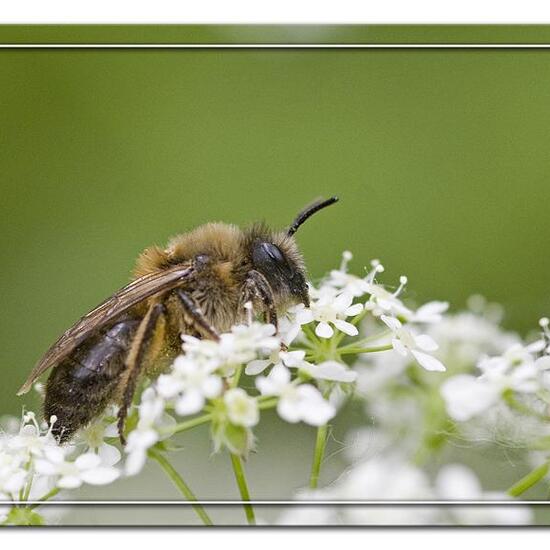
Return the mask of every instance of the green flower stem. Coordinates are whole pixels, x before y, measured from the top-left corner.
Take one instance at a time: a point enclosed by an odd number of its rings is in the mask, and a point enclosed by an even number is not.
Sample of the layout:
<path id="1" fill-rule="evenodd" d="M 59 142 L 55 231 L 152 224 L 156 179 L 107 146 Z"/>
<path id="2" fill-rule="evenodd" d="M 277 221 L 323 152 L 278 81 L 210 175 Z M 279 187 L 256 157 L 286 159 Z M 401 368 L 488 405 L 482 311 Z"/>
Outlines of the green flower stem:
<path id="1" fill-rule="evenodd" d="M 32 470 L 30 476 L 30 477 L 28 482 L 25 488 L 22 501 L 27 501 L 29 498 L 34 478 L 34 474 Z"/>
<path id="2" fill-rule="evenodd" d="M 213 416 L 211 412 L 203 415 L 175 425 L 166 427 L 159 430 L 161 434 L 173 434 L 183 432 L 211 421 Z M 259 396 L 259 409 L 268 409 L 274 407 L 279 399 L 272 396 Z"/>
<path id="3" fill-rule="evenodd" d="M 234 388 L 238 387 L 238 384 L 242 373 L 243 367 L 242 365 L 241 365 L 237 367 L 233 376 L 230 383 L 230 388 Z"/>
<path id="4" fill-rule="evenodd" d="M 547 462 L 536 468 L 530 472 L 522 478 L 510 488 L 509 488 L 507 492 L 510 496 L 515 497 L 519 496 L 543 479 L 548 472 L 550 467 L 550 462 Z"/>
<path id="5" fill-rule="evenodd" d="M 339 348 L 341 350 L 354 347 L 363 347 L 367 344 L 373 342 L 377 342 L 387 337 L 391 334 L 391 330 L 383 330 L 377 333 L 362 339 L 358 342 L 354 341 L 346 345 Z"/>
<path id="6" fill-rule="evenodd" d="M 393 348 L 392 344 L 388 344 L 386 345 L 377 346 L 369 347 L 349 347 L 341 348 L 337 351 L 341 355 L 356 354 L 362 354 L 379 352 L 392 350 Z"/>
<path id="7" fill-rule="evenodd" d="M 316 349 L 318 348 L 320 344 L 320 340 L 315 333 L 311 325 L 310 324 L 306 324 L 301 326 L 302 330 L 306 336 L 309 341 L 314 347 Z"/>
<path id="8" fill-rule="evenodd" d="M 240 457 L 238 455 L 231 453 L 231 460 L 237 484 L 243 501 L 250 501 L 250 497 L 244 471 Z M 256 523 L 254 511 L 252 505 L 243 502 L 243 506 L 247 520 L 249 525 L 255 525 Z"/>
<path id="9" fill-rule="evenodd" d="M 167 427 L 160 430 L 161 433 L 170 434 L 186 431 L 200 425 L 210 422 L 212 419 L 212 413 L 206 414 L 181 423 L 179 423 L 174 426 Z"/>
<path id="10" fill-rule="evenodd" d="M 41 505 L 41 503 L 50 499 L 56 495 L 60 492 L 60 488 L 56 487 L 52 489 L 49 492 L 44 495 L 35 503 L 28 506 L 28 508 L 32 510 L 36 508 Z"/>
<path id="11" fill-rule="evenodd" d="M 269 399 L 264 400 L 259 402 L 258 407 L 261 410 L 269 409 L 274 407 L 277 405 L 278 401 L 278 397 L 275 397 L 269 396 Z"/>
<path id="12" fill-rule="evenodd" d="M 193 502 L 197 501 L 197 498 L 178 472 L 174 468 L 168 460 L 162 453 L 152 447 L 148 452 L 149 457 L 157 461 L 157 462 L 187 500 Z M 198 504 L 192 504 L 192 506 L 199 517 L 205 525 L 213 525 L 212 520 L 206 512 L 202 505 Z"/>
<path id="13" fill-rule="evenodd" d="M 328 428 L 326 424 L 317 428 L 317 433 L 310 479 L 310 488 L 317 489 L 320 472 L 322 462 L 326 445 Z"/>

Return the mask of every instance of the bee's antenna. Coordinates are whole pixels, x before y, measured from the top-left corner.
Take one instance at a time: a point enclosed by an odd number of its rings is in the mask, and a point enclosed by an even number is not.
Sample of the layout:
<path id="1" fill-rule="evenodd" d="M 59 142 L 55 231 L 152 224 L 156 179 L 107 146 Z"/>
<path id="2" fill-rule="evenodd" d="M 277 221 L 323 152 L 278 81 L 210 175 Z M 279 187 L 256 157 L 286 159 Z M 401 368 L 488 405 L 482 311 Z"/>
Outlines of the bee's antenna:
<path id="1" fill-rule="evenodd" d="M 293 222 L 288 229 L 287 233 L 288 237 L 294 235 L 298 229 L 307 219 L 320 210 L 335 203 L 339 200 L 337 196 L 334 196 L 326 200 L 320 199 L 311 204 L 304 209 L 298 214 Z"/>

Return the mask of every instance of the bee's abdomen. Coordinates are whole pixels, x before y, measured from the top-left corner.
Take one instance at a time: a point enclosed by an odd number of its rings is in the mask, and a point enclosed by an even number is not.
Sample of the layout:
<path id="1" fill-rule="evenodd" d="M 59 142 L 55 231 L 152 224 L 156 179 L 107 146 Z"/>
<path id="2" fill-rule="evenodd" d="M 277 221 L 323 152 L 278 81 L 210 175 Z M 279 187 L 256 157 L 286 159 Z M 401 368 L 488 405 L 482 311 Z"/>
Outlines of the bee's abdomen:
<path id="1" fill-rule="evenodd" d="M 47 382 L 44 406 L 44 415 L 47 421 L 54 414 L 57 418 L 52 431 L 61 441 L 67 441 L 79 429 L 101 414 L 114 397 L 123 371 L 125 358 L 133 336 L 139 323 L 137 319 L 125 319 L 114 324 L 106 331 L 87 341 L 79 347 L 53 370 Z"/>

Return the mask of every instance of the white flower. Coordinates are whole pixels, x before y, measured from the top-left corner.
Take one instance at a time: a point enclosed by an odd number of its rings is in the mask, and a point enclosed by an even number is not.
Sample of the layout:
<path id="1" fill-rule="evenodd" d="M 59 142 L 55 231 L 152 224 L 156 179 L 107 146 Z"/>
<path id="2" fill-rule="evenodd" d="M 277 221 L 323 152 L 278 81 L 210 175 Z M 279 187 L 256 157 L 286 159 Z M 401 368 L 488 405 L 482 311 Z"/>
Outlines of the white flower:
<path id="1" fill-rule="evenodd" d="M 437 476 L 435 485 L 439 498 L 449 501 L 464 500 L 505 500 L 509 498 L 505 493 L 484 492 L 479 481 L 474 473 L 464 465 L 458 464 L 448 464 L 441 469 Z M 446 512 L 450 515 L 456 524 L 467 525 L 521 525 L 530 523 L 532 519 L 532 513 L 527 507 L 519 505 L 491 506 L 486 504 L 482 506 L 460 506 L 454 505 L 445 507 Z"/>
<path id="2" fill-rule="evenodd" d="M 448 310 L 449 304 L 448 302 L 438 301 L 432 301 L 423 305 L 405 319 L 409 322 L 428 324 L 440 323 L 443 318 L 443 314 Z"/>
<path id="3" fill-rule="evenodd" d="M 328 360 L 317 365 L 307 362 L 299 366 L 300 370 L 304 371 L 310 376 L 318 380 L 323 380 L 344 383 L 351 383 L 355 382 L 359 374 L 341 363 L 332 360 Z"/>
<path id="4" fill-rule="evenodd" d="M 241 388 L 234 388 L 225 392 L 223 399 L 227 409 L 227 414 L 232 424 L 247 427 L 251 427 L 257 424 L 259 420 L 259 412 L 257 399 L 251 397 Z"/>
<path id="5" fill-rule="evenodd" d="M 58 488 L 71 489 L 79 487 L 84 483 L 95 485 L 104 485 L 112 482 L 119 477 L 119 471 L 113 467 L 103 465 L 100 458 L 97 454 L 90 452 L 79 455 L 74 461 L 67 460 L 65 448 L 57 447 L 45 448 L 44 457 L 36 460 L 35 465 L 36 470 L 39 474 L 56 477 L 56 484 Z"/>
<path id="6" fill-rule="evenodd" d="M 217 375 L 213 374 L 211 370 L 191 355 L 181 355 L 175 359 L 171 373 L 160 376 L 157 381 L 156 390 L 163 399 L 174 399 L 176 412 L 180 415 L 189 415 L 199 412 L 204 406 L 206 399 L 211 399 L 218 396 L 222 389 L 222 379 Z"/>
<path id="7" fill-rule="evenodd" d="M 439 360 L 424 352 L 429 351 L 435 351 L 438 347 L 434 340 L 429 336 L 425 334 L 421 335 L 416 335 L 410 331 L 396 318 L 382 315 L 381 320 L 393 331 L 392 346 L 396 352 L 405 357 L 410 353 L 419 364 L 425 369 L 429 371 L 446 371 L 445 367 Z"/>
<path id="8" fill-rule="evenodd" d="M 360 297 L 369 292 L 369 283 L 364 279 L 347 272 L 347 265 L 353 257 L 352 253 L 348 251 L 343 251 L 342 260 L 339 270 L 332 270 L 328 279 L 323 283 L 339 290 L 343 293 L 352 295 L 354 297 Z"/>
<path id="9" fill-rule="evenodd" d="M 7 445 L 11 450 L 22 454 L 24 458 L 25 462 L 29 460 L 34 456 L 41 456 L 47 447 L 56 446 L 55 439 L 51 433 L 51 428 L 56 420 L 55 416 L 51 418 L 50 427 L 43 435 L 33 412 L 27 412 L 24 416 L 18 433 L 9 439 Z"/>
<path id="10" fill-rule="evenodd" d="M 518 344 L 513 345 L 500 356 L 483 358 L 478 362 L 478 367 L 482 372 L 482 378 L 486 380 L 501 391 L 509 389 L 523 393 L 534 393 L 541 387 L 540 366 L 544 369 L 545 361 L 536 362 L 534 355 L 544 349 L 545 344 L 542 339 L 525 346 Z"/>
<path id="11" fill-rule="evenodd" d="M 289 307 L 286 313 L 279 321 L 279 333 L 281 340 L 281 342 L 288 346 L 301 334 L 301 326 L 310 322 L 311 318 L 309 311 L 303 303 L 302 303 Z"/>
<path id="12" fill-rule="evenodd" d="M 25 486 L 28 473 L 25 468 L 25 464 L 21 456 L 7 451 L 0 446 L 0 495 L 11 498 Z"/>
<path id="13" fill-rule="evenodd" d="M 254 322 L 249 325 L 239 325 L 232 327 L 231 332 L 221 334 L 219 341 L 206 340 L 186 335 L 182 335 L 184 355 L 177 359 L 174 365 L 175 369 L 183 371 L 184 377 L 188 372 L 194 376 L 201 372 L 205 375 L 216 372 L 221 375 L 226 376 L 231 375 L 237 366 L 251 361 L 262 355 L 270 353 L 280 347 L 280 342 L 274 335 L 276 329 L 273 325 Z M 191 408 L 198 406 L 198 394 L 190 395 L 190 404 Z M 173 387 L 171 379 L 166 379 L 165 387 Z M 186 383 L 179 384 L 180 391 Z"/>
<path id="14" fill-rule="evenodd" d="M 472 375 L 462 374 L 450 378 L 445 381 L 440 388 L 441 394 L 445 401 L 447 412 L 455 421 L 466 421 L 481 413 L 489 408 L 498 401 L 500 394 L 500 389 L 493 385 Z"/>
<path id="15" fill-rule="evenodd" d="M 363 502 L 378 500 L 398 501 L 403 500 L 420 500 L 433 498 L 433 490 L 425 473 L 402 458 L 392 455 L 376 457 L 355 465 L 328 488 L 323 490 L 302 492 L 299 498 L 310 500 L 320 499 L 327 500 L 341 500 Z M 369 506 L 359 505 L 324 507 L 332 511 L 331 517 L 325 520 L 330 524 L 373 525 L 419 525 L 436 523 L 440 513 L 437 507 L 421 506 L 401 506 L 394 503 L 390 506 Z M 302 509 L 302 505 L 296 508 Z"/>
<path id="16" fill-rule="evenodd" d="M 290 370 L 281 365 L 275 366 L 267 377 L 260 376 L 256 380 L 256 385 L 263 395 L 278 395 L 277 411 L 280 417 L 291 423 L 302 421 L 311 425 L 318 426 L 326 424 L 336 413 L 335 407 L 325 400 L 321 394 L 314 386 L 307 384 L 297 385 L 290 382 L 291 378 Z"/>
<path id="17" fill-rule="evenodd" d="M 398 296 L 401 294 L 407 282 L 407 277 L 401 276 L 399 286 L 395 292 L 391 293 L 381 286 L 370 282 L 368 291 L 370 295 L 369 301 L 365 304 L 365 308 L 371 311 L 374 316 L 378 317 L 382 315 L 387 315 L 401 318 L 408 322 L 414 323 L 431 324 L 440 322 L 443 318 L 442 314 L 446 312 L 449 306 L 448 302 L 440 301 L 432 301 L 425 304 L 420 307 L 415 311 L 405 306 Z"/>
<path id="18" fill-rule="evenodd" d="M 439 344 L 438 357 L 444 361 L 446 366 L 451 368 L 455 366 L 459 368 L 474 366 L 482 355 L 497 355 L 502 353 L 511 346 L 519 341 L 519 337 L 513 333 L 505 331 L 493 321 L 483 316 L 467 311 L 451 315 L 445 315 L 441 322 L 431 325 L 428 329 L 428 333 Z"/>
<path id="19" fill-rule="evenodd" d="M 207 359 L 209 368 L 213 371 L 224 367 L 227 373 L 236 366 L 250 361 L 256 358 L 258 354 L 269 353 L 281 346 L 275 335 L 275 329 L 273 325 L 254 322 L 249 325 L 235 325 L 230 332 L 222 334 L 218 342 L 186 336 L 182 337 L 184 341 L 183 348 L 186 356 L 203 362 Z"/>
<path id="20" fill-rule="evenodd" d="M 397 456 L 390 455 L 376 457 L 355 466 L 340 480 L 340 488 L 339 493 L 349 499 L 366 500 L 380 499 L 389 500 L 412 500 L 432 497 L 432 492 L 428 478 L 424 472 Z"/>
<path id="21" fill-rule="evenodd" d="M 155 444 L 159 439 L 158 433 L 152 429 L 134 429 L 128 436 L 125 451 L 128 455 L 125 464 L 125 472 L 127 476 L 135 475 L 141 471 L 145 464 L 147 457 L 147 450 Z"/>
<path id="22" fill-rule="evenodd" d="M 307 374 L 311 377 L 316 379 L 346 383 L 350 383 L 355 381 L 357 377 L 357 373 L 351 370 L 346 366 L 335 361 L 326 361 L 318 365 L 309 362 L 305 360 L 306 351 L 298 350 L 288 352 L 277 350 L 271 354 L 270 359 L 252 361 L 245 369 L 246 374 L 251 375 L 262 373 L 269 365 L 282 366 L 289 368 L 295 368 Z"/>
<path id="23" fill-rule="evenodd" d="M 407 319 L 413 316 L 413 312 L 403 304 L 403 303 L 398 297 L 402 292 L 407 282 L 407 276 L 400 276 L 400 285 L 392 294 L 380 285 L 374 282 L 374 278 L 377 273 L 384 270 L 383 266 L 375 261 L 373 263 L 373 269 L 367 278 L 369 287 L 368 292 L 370 295 L 369 299 L 365 305 L 365 308 L 370 311 L 376 318 L 384 314 L 403 317 Z"/>
<path id="24" fill-rule="evenodd" d="M 290 351 L 290 352 L 277 349 L 271 353 L 269 359 L 257 359 L 250 362 L 245 369 L 245 373 L 248 375 L 256 375 L 262 373 L 269 365 L 282 365 L 288 367 L 300 368 L 308 363 L 304 360 L 306 351 L 300 350 Z"/>
<path id="25" fill-rule="evenodd" d="M 106 442 L 105 438 L 118 438 L 118 431 L 116 422 L 105 424 L 105 420 L 101 419 L 84 428 L 80 431 L 75 442 L 76 446 L 81 442 L 88 450 L 97 454 L 104 465 L 113 466 L 119 462 L 121 458 L 121 454 L 119 450 L 116 446 Z"/>
<path id="26" fill-rule="evenodd" d="M 0 498 L 18 498 L 17 493 L 26 486 L 30 479 L 30 472 L 34 470 L 34 464 L 37 459 L 43 457 L 49 450 L 59 448 L 56 441 L 51 432 L 51 426 L 56 421 L 55 417 L 51 416 L 51 424 L 49 428 L 45 426 L 41 429 L 33 412 L 26 412 L 21 421 L 9 423 L 9 432 L 0 432 Z M 40 486 L 44 478 L 35 473 L 33 477 L 33 488 Z M 67 452 L 73 451 L 71 447 L 66 447 Z"/>
<path id="27" fill-rule="evenodd" d="M 318 322 L 315 331 L 316 335 L 321 338 L 331 338 L 334 333 L 332 325 L 349 336 L 356 336 L 359 330 L 352 324 L 345 320 L 346 317 L 355 316 L 362 312 L 363 306 L 359 303 L 352 305 L 354 295 L 346 293 L 335 296 L 326 286 L 320 290 L 318 299 L 313 300 L 309 309 L 305 309 L 297 315 L 297 320 L 300 324 L 304 324 L 314 321 Z"/>
<path id="28" fill-rule="evenodd" d="M 170 427 L 174 422 L 173 418 L 165 413 L 165 402 L 151 386 L 143 392 L 138 410 L 139 420 L 136 428 L 130 432 L 127 439 L 127 443 L 124 450 L 127 455 L 125 466 L 125 473 L 129 476 L 137 474 L 142 469 L 145 464 L 147 456 L 147 450 L 161 439 L 160 429 Z M 168 430 L 164 437 L 169 437 L 170 433 Z"/>
<path id="29" fill-rule="evenodd" d="M 533 394 L 539 390 L 547 379 L 547 371 L 550 367 L 550 358 L 543 356 L 535 359 L 536 355 L 545 347 L 544 341 L 539 340 L 525 346 L 519 343 L 513 344 L 501 356 L 483 357 L 478 363 L 478 367 L 482 374 L 478 377 L 464 374 L 450 378 L 441 386 L 441 393 L 445 400 L 449 415 L 457 421 L 465 421 L 485 411 L 497 403 L 502 394 L 507 390 L 525 394 Z"/>

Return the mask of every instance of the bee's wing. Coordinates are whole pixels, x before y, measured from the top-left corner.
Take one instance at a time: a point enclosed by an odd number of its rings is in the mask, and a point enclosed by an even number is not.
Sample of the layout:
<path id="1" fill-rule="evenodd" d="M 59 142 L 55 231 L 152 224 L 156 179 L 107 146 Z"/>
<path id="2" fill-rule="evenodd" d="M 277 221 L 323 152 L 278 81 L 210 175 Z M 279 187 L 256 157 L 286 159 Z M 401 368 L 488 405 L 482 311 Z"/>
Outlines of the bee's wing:
<path id="1" fill-rule="evenodd" d="M 79 320 L 53 344 L 31 372 L 28 378 L 18 392 L 18 396 L 28 392 L 35 380 L 44 372 L 51 367 L 57 364 L 69 354 L 93 332 L 97 330 L 138 303 L 156 294 L 175 288 L 192 277 L 194 269 L 188 264 L 174 267 L 140 277 L 121 289 Z"/>

